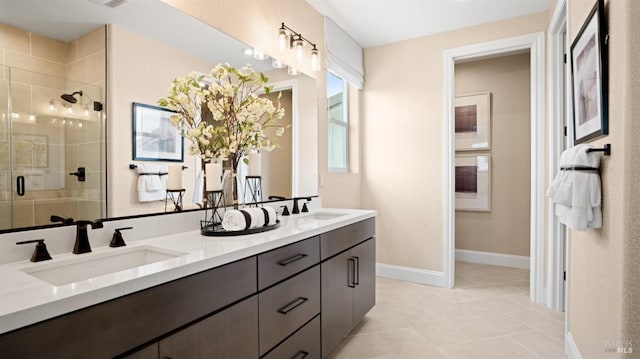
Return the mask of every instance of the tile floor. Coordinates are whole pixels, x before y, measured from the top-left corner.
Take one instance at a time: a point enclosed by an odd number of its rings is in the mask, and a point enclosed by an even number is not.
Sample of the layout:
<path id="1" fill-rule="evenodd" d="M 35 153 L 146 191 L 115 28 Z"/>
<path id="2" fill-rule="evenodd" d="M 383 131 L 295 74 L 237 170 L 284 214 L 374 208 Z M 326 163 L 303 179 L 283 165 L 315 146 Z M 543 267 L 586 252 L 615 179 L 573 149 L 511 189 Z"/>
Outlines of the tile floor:
<path id="1" fill-rule="evenodd" d="M 366 317 L 330 355 L 331 359 L 427 359 L 452 358 L 474 359 L 564 358 L 564 314 L 551 311 L 542 306 L 531 304 L 529 300 L 529 271 L 511 268 L 461 262 L 456 262 L 456 288 L 452 290 L 381 278 L 377 278 L 377 304 Z"/>

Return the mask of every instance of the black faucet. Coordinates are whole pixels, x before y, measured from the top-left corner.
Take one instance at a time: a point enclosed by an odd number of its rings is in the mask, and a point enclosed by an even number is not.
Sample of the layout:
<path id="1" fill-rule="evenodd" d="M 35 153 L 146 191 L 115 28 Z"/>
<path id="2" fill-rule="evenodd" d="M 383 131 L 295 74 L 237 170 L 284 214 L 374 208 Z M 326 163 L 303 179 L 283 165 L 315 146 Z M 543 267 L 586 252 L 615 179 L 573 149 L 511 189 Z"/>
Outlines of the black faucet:
<path id="1" fill-rule="evenodd" d="M 51 215 L 50 217 L 50 221 L 56 223 L 54 222 L 59 222 L 66 225 L 73 224 L 74 220 L 74 219 L 70 217 L 66 217 L 55 215 Z"/>
<path id="2" fill-rule="evenodd" d="M 310 197 L 295 197 L 297 198 L 293 198 L 293 208 L 291 213 L 294 214 L 299 214 L 300 212 L 298 204 L 298 200 L 300 200 L 304 199 L 308 201 L 310 201 L 313 199 Z"/>
<path id="3" fill-rule="evenodd" d="M 93 221 L 81 220 L 75 222 L 76 226 L 76 240 L 74 246 L 73 253 L 78 254 L 87 253 L 92 251 L 88 238 L 87 226 L 91 225 L 92 229 L 103 228 L 103 224 L 100 220 Z"/>

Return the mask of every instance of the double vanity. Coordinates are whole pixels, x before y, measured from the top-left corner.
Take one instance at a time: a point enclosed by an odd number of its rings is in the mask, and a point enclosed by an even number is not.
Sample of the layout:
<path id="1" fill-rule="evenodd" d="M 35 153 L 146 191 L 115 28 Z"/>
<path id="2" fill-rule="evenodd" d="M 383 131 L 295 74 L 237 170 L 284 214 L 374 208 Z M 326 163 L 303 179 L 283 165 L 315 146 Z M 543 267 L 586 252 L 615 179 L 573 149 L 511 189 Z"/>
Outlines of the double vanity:
<path id="1" fill-rule="evenodd" d="M 375 211 L 335 209 L 319 209 L 303 214 L 281 218 L 281 226 L 273 231 L 237 237 L 204 237 L 196 230 L 128 241 L 127 246 L 116 248 L 96 247 L 91 254 L 57 254 L 53 260 L 35 263 L 24 261 L 0 265 L 0 275 L 5 283 L 0 290 L 0 354 L 13 358 L 270 358 L 325 358 L 375 304 Z M 172 216 L 159 216 L 161 222 Z"/>

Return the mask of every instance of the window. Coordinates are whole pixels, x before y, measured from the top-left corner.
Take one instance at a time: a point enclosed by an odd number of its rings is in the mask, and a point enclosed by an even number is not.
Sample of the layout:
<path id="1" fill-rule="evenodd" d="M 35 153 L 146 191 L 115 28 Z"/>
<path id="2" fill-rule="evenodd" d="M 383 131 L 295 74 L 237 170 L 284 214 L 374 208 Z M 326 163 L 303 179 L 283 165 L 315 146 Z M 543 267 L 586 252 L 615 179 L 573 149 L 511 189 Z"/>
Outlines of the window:
<path id="1" fill-rule="evenodd" d="M 328 71 L 327 86 L 328 118 L 328 166 L 330 172 L 349 172 L 349 150 L 348 152 L 349 145 L 348 141 L 349 137 L 348 106 L 348 83 L 341 78 Z"/>

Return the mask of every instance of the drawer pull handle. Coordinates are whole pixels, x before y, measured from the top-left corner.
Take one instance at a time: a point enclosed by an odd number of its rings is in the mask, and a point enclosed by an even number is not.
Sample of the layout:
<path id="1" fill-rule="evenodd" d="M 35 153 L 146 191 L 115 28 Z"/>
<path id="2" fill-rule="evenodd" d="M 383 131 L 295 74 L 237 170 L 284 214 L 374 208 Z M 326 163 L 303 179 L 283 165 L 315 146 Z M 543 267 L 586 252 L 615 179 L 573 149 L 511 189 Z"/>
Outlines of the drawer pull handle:
<path id="1" fill-rule="evenodd" d="M 301 305 L 308 300 L 308 298 L 300 297 L 295 300 L 278 310 L 278 312 L 284 315 Z"/>
<path id="2" fill-rule="evenodd" d="M 355 261 L 354 268 L 354 285 L 359 285 L 359 257 L 355 256 L 353 257 Z"/>
<path id="3" fill-rule="evenodd" d="M 347 270 L 347 282 L 348 287 L 353 288 L 355 288 L 356 283 L 355 282 L 356 261 L 353 257 L 348 259 L 349 263 L 349 266 Z"/>
<path id="4" fill-rule="evenodd" d="M 307 257 L 307 255 L 302 253 L 291 257 L 278 262 L 279 265 L 284 266 L 285 266 L 292 263 Z"/>
<path id="5" fill-rule="evenodd" d="M 308 352 L 304 351 L 301 350 L 294 356 L 290 359 L 302 359 L 306 358 L 309 354 Z"/>

